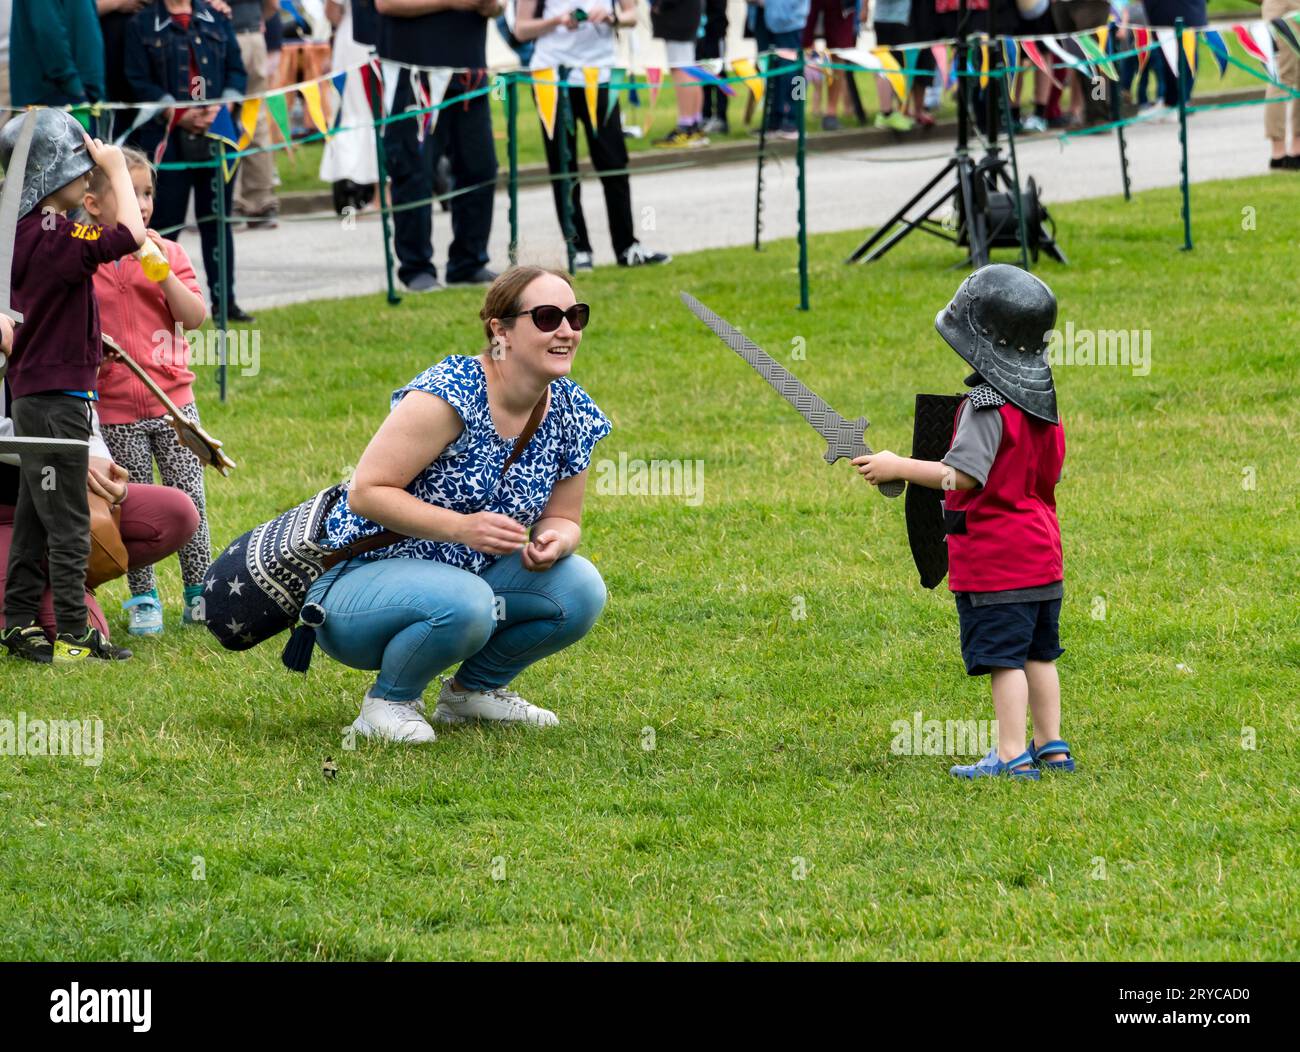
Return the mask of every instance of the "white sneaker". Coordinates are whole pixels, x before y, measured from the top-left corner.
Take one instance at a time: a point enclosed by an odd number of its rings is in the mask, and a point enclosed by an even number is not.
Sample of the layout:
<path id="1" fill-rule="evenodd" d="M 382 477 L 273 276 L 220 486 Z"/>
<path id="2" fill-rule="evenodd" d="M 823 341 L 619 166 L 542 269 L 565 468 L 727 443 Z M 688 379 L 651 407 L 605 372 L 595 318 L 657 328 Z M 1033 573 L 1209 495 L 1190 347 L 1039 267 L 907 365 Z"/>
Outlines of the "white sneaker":
<path id="1" fill-rule="evenodd" d="M 453 689 L 451 678 L 444 680 L 433 717 L 434 721 L 451 724 L 475 721 L 520 722 L 540 727 L 559 725 L 558 718 L 553 712 L 533 705 L 514 692 L 504 687 L 481 692 L 475 691 L 457 691 Z"/>
<path id="2" fill-rule="evenodd" d="M 437 739 L 433 729 L 421 714 L 422 707 L 419 702 L 402 702 L 376 698 L 367 693 L 364 699 L 359 716 L 352 724 L 353 729 L 365 737 L 374 737 L 385 741 L 415 744 L 429 743 Z"/>

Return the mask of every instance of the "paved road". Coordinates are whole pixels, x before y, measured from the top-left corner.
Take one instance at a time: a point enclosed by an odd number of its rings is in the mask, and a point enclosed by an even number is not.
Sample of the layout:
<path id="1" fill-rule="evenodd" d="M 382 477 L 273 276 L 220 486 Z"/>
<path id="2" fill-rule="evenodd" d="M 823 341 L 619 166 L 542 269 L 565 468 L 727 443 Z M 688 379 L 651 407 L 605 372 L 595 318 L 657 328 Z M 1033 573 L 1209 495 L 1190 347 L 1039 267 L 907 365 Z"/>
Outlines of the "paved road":
<path id="1" fill-rule="evenodd" d="M 240 231 L 236 236 L 237 298 L 248 309 L 379 291 L 384 287 L 383 254 L 377 218 L 362 215 L 348 228 L 338 219 L 284 220 L 276 231 Z M 634 206 L 645 244 L 676 254 L 751 242 L 756 167 L 750 163 L 640 174 L 633 178 Z M 867 228 L 885 221 L 943 161 L 948 144 L 917 142 L 882 149 L 820 153 L 809 157 L 808 222 L 812 233 Z M 1017 142 L 1021 175 L 1035 175 L 1049 203 L 1117 194 L 1121 189 L 1114 135 L 1098 135 L 1062 141 L 1050 136 Z M 1198 114 L 1190 121 L 1192 175 L 1195 181 L 1260 174 L 1268 171 L 1261 113 L 1250 108 Z M 1131 175 L 1136 191 L 1178 183 L 1177 124 L 1149 124 L 1129 129 Z M 533 187 L 520 191 L 521 261 L 560 264 L 564 250 L 548 187 Z M 792 159 L 768 165 L 766 178 L 765 240 L 795 234 L 795 173 Z M 600 190 L 594 180 L 583 182 L 587 216 L 599 263 L 612 261 Z M 499 194 L 491 247 L 494 266 L 505 263 L 508 233 L 505 196 Z M 440 212 L 435 219 L 435 253 L 441 270 L 450 233 L 449 216 Z M 198 235 L 187 231 L 182 239 L 199 266 Z"/>

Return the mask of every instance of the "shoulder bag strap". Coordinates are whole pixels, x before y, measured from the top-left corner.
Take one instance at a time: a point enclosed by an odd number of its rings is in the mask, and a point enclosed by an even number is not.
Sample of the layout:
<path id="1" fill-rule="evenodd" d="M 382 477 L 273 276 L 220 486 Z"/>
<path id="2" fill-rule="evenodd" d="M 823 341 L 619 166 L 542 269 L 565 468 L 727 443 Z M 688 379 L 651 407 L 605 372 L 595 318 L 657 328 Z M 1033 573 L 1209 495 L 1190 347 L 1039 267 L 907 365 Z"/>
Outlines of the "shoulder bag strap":
<path id="1" fill-rule="evenodd" d="M 385 530 L 377 534 L 357 541 L 333 551 L 322 560 L 324 570 L 329 570 L 339 563 L 374 550 L 385 547 L 404 539 L 406 535 L 390 530 Z M 524 429 L 518 437 L 513 448 L 502 469 L 502 476 L 518 458 L 534 436 L 547 409 L 549 388 L 542 395 L 529 417 Z"/>

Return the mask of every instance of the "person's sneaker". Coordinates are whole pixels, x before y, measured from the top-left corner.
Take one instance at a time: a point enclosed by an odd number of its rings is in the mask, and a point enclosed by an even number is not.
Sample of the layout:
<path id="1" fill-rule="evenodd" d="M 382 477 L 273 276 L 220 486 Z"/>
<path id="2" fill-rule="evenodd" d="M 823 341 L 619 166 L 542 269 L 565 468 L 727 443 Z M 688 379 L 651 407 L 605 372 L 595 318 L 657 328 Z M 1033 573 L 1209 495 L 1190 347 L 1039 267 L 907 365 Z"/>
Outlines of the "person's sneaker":
<path id="1" fill-rule="evenodd" d="M 128 634 L 135 636 L 153 636 L 162 634 L 164 628 L 162 607 L 156 593 L 143 593 L 123 602 L 122 607 L 128 614 Z"/>
<path id="2" fill-rule="evenodd" d="M 836 131 L 841 130 L 842 126 L 838 117 L 834 115 L 826 115 L 822 117 L 821 126 L 823 131 Z"/>
<path id="3" fill-rule="evenodd" d="M 693 148 L 707 146 L 711 143 L 708 137 L 703 131 L 701 126 L 698 125 L 688 130 L 689 140 L 688 146 Z"/>
<path id="4" fill-rule="evenodd" d="M 206 626 L 205 604 L 202 598 L 204 590 L 204 584 L 185 585 L 181 622 L 185 626 Z"/>
<path id="5" fill-rule="evenodd" d="M 249 230 L 270 230 L 278 228 L 278 209 L 272 208 L 263 213 L 257 214 L 250 214 L 246 216 L 246 225 Z"/>
<path id="6" fill-rule="evenodd" d="M 706 135 L 717 134 L 725 135 L 729 134 L 729 125 L 727 121 L 717 117 L 709 117 L 703 121 L 701 129 Z"/>
<path id="7" fill-rule="evenodd" d="M 573 268 L 575 272 L 582 270 L 590 271 L 594 269 L 593 253 L 589 251 L 580 251 L 574 253 L 573 262 Z"/>
<path id="8" fill-rule="evenodd" d="M 1046 132 L 1048 129 L 1046 120 L 1037 114 L 1033 114 L 1025 118 L 1019 131 L 1023 134 L 1034 134 Z"/>
<path id="9" fill-rule="evenodd" d="M 617 261 L 620 266 L 634 266 L 664 264 L 671 261 L 671 256 L 663 253 L 648 251 L 638 242 L 634 242 Z"/>
<path id="10" fill-rule="evenodd" d="M 90 659 L 117 661 L 128 660 L 133 656 L 131 650 L 117 646 L 107 639 L 94 627 L 88 627 L 82 635 L 64 632 L 56 635 L 53 650 L 53 663 L 57 665 L 75 664 Z"/>
<path id="11" fill-rule="evenodd" d="M 661 139 L 654 141 L 652 145 L 659 148 L 689 148 L 694 145 L 693 137 L 694 133 L 690 130 L 680 127 L 676 127 Z"/>
<path id="12" fill-rule="evenodd" d="M 1037 767 L 1033 766 L 1034 762 L 1031 752 L 1027 750 L 1017 757 L 1005 762 L 1000 760 L 995 746 L 988 754 L 975 764 L 967 765 L 955 765 L 950 768 L 950 776 L 966 779 L 974 779 L 984 777 L 1008 777 L 1029 780 L 1041 780 L 1041 773 Z"/>
<path id="13" fill-rule="evenodd" d="M 420 702 L 402 702 L 375 698 L 368 691 L 364 698 L 359 715 L 352 725 L 353 730 L 365 737 L 406 744 L 422 744 L 436 741 L 436 733 L 423 716 Z"/>
<path id="14" fill-rule="evenodd" d="M 412 293 L 422 293 L 435 291 L 441 288 L 435 274 L 423 272 L 413 276 L 409 281 L 402 282 L 405 289 Z"/>
<path id="15" fill-rule="evenodd" d="M 878 113 L 872 123 L 877 127 L 887 127 L 892 131 L 911 131 L 911 118 L 895 110 L 888 113 Z"/>
<path id="16" fill-rule="evenodd" d="M 37 663 L 49 664 L 53 660 L 53 646 L 39 624 L 29 626 L 0 630 L 0 641 L 9 651 L 12 656 Z"/>
<path id="17" fill-rule="evenodd" d="M 553 712 L 533 705 L 514 692 L 503 687 L 484 691 L 455 691 L 452 686 L 452 681 L 449 677 L 443 683 L 433 717 L 436 722 L 452 724 L 480 721 L 525 723 L 535 726 L 544 727 L 558 725 L 558 718 Z"/>
<path id="18" fill-rule="evenodd" d="M 485 266 L 466 276 L 453 279 L 449 276 L 447 280 L 448 285 L 464 286 L 481 285 L 491 284 L 498 277 L 498 273 Z"/>
<path id="19" fill-rule="evenodd" d="M 924 109 L 916 115 L 914 119 L 917 126 L 923 129 L 929 129 L 933 128 L 935 124 L 935 120 L 932 114 L 928 111 Z"/>

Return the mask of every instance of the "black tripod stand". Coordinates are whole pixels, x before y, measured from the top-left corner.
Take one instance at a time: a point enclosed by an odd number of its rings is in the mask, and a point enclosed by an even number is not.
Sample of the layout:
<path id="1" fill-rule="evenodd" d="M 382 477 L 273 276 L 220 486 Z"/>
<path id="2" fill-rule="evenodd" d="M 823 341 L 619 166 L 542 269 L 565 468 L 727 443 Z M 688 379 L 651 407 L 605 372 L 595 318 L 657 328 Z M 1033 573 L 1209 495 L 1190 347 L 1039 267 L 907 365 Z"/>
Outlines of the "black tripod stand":
<path id="1" fill-rule="evenodd" d="M 1012 172 L 998 145 L 999 103 L 1005 99 L 1006 86 L 995 70 L 990 76 L 984 99 L 988 150 L 978 163 L 970 156 L 970 117 L 973 105 L 972 76 L 958 76 L 958 141 L 951 159 L 902 208 L 855 250 L 846 263 L 878 260 L 915 229 L 968 248 L 966 263 L 973 269 L 988 264 L 990 248 L 1018 244 L 1026 267 L 1031 255 L 1036 261 L 1040 248 L 1060 262 L 1067 262 L 1058 245 L 1040 223 L 1049 216 L 1038 204 L 1036 188 L 1031 178 L 1028 192 L 1022 196 L 1012 154 Z M 970 52 L 970 14 L 966 0 L 960 0 L 955 61 L 963 62 Z M 933 218 L 935 212 L 952 201 L 956 214 L 955 230 Z M 1002 67 L 1001 46 L 994 37 L 991 52 L 994 67 Z M 990 19 L 997 0 L 990 0 Z"/>

